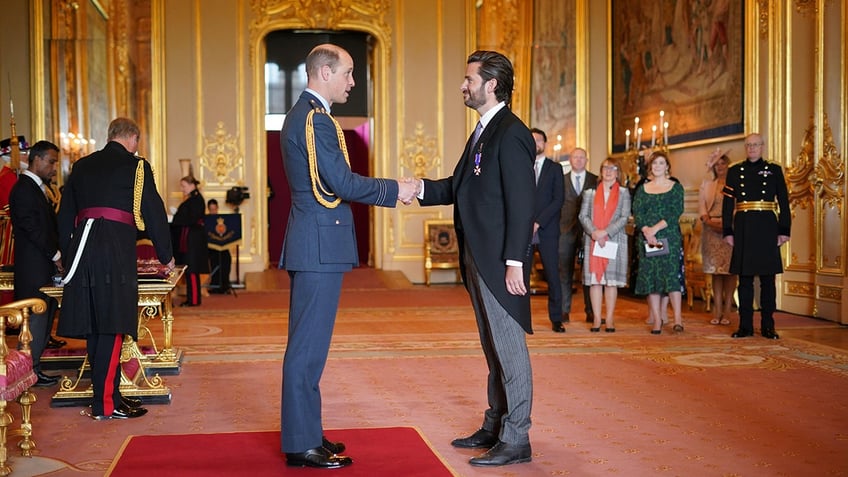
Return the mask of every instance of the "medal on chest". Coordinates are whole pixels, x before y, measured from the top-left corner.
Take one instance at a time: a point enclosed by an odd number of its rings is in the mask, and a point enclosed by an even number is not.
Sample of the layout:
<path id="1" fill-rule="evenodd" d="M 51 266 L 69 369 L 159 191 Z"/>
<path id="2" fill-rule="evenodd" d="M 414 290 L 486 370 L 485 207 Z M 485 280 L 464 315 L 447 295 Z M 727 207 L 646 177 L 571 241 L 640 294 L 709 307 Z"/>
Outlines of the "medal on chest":
<path id="1" fill-rule="evenodd" d="M 480 176 L 482 171 L 481 166 L 482 148 L 483 144 L 480 144 L 477 153 L 475 153 L 474 158 L 474 163 L 475 165 L 473 171 L 475 175 Z"/>

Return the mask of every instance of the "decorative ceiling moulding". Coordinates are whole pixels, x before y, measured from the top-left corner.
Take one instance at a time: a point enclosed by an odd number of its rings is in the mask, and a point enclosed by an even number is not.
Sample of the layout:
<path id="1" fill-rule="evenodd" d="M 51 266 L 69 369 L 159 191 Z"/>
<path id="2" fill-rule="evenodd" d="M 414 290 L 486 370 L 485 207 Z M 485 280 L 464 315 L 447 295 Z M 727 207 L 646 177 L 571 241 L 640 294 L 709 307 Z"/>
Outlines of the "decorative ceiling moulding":
<path id="1" fill-rule="evenodd" d="M 387 51 L 387 58 L 391 58 L 390 46 L 391 28 L 387 23 L 385 18 L 390 6 L 390 0 L 250 0 L 254 19 L 249 26 L 251 38 L 256 39 L 275 29 L 302 29 L 339 31 L 344 30 L 364 31 L 375 35 Z M 255 64 L 255 41 L 251 43 L 249 60 L 251 65 Z"/>

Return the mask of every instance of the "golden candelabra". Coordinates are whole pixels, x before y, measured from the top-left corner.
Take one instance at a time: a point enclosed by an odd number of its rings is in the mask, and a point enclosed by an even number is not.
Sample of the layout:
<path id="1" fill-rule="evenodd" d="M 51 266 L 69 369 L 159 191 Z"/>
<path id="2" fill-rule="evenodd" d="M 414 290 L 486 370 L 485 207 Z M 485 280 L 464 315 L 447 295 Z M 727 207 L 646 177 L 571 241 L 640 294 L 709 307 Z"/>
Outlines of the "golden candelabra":
<path id="1" fill-rule="evenodd" d="M 634 119 L 633 133 L 630 128 L 625 130 L 625 149 L 621 158 L 622 177 L 627 187 L 633 188 L 648 175 L 645 169 L 645 161 L 654 152 L 661 151 L 668 155 L 669 151 L 668 144 L 668 137 L 669 123 L 665 113 L 662 109 L 659 113 L 659 123 L 651 126 L 651 138 L 650 145 L 642 142 L 643 129 L 640 125 L 640 119 L 637 115 Z"/>

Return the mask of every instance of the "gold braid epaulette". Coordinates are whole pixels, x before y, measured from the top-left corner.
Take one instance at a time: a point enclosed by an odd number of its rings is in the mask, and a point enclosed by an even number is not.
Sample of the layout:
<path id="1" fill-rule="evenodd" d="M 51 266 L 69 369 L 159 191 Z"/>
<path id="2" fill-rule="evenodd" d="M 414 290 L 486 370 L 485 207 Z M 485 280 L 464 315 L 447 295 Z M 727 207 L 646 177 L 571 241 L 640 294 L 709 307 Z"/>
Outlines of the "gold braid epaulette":
<path id="1" fill-rule="evenodd" d="M 145 225 L 141 213 L 141 205 L 144 181 L 144 158 L 139 158 L 135 175 L 133 195 L 133 214 L 136 226 L 138 230 L 143 231 L 145 230 Z"/>
<path id="2" fill-rule="evenodd" d="M 306 138 L 308 158 L 308 165 L 313 194 L 318 202 L 326 208 L 336 208 L 341 202 L 341 198 L 336 197 L 333 201 L 324 198 L 324 195 L 332 197 L 336 195 L 331 191 L 328 191 L 321 182 L 318 169 L 317 154 L 315 148 L 315 142 L 313 117 L 316 112 L 327 115 L 333 123 L 336 129 L 339 145 L 348 166 L 350 166 L 350 162 L 342 129 L 336 120 L 322 108 L 314 108 L 308 113 L 306 123 Z"/>

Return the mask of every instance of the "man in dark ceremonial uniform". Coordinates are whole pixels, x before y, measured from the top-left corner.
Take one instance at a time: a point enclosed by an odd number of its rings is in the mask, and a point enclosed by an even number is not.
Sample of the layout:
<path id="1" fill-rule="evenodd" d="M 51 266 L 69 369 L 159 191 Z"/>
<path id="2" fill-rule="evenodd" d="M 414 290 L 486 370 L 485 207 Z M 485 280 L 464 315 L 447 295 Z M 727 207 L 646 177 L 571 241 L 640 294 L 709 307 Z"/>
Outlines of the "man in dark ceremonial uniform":
<path id="1" fill-rule="evenodd" d="M 145 231 L 153 243 L 157 256 L 170 273 L 174 265 L 168 224 L 164 204 L 156 190 L 150 165 L 136 154 L 140 132 L 135 122 L 126 118 L 117 118 L 109 124 L 107 145 L 102 149 L 77 161 L 63 191 L 58 217 L 59 241 L 66 271 L 58 331 L 61 336 L 86 339 L 93 391 L 92 416 L 95 420 L 136 418 L 146 413 L 139 400 L 121 396 L 119 389 L 121 375 L 120 355 L 125 334 L 137 339 L 138 321 L 137 314 L 138 292 L 136 239 L 138 230 Z"/>
<path id="2" fill-rule="evenodd" d="M 750 134 L 745 140 L 747 160 L 733 165 L 728 171 L 723 194 L 723 234 L 726 242 L 733 246 L 730 273 L 739 275 L 739 328 L 731 337 L 739 338 L 753 335 L 753 314 L 754 276 L 760 276 L 761 335 L 769 339 L 779 339 L 775 329 L 773 314 L 776 309 L 775 275 L 783 272 L 780 246 L 789 240 L 791 224 L 787 187 L 781 166 L 762 159 L 763 139 L 759 134 Z"/>

